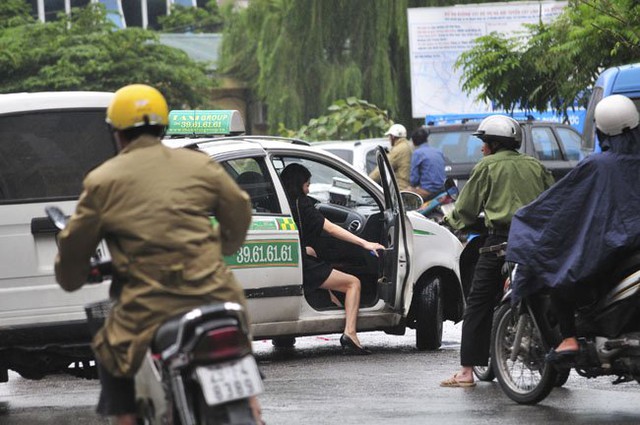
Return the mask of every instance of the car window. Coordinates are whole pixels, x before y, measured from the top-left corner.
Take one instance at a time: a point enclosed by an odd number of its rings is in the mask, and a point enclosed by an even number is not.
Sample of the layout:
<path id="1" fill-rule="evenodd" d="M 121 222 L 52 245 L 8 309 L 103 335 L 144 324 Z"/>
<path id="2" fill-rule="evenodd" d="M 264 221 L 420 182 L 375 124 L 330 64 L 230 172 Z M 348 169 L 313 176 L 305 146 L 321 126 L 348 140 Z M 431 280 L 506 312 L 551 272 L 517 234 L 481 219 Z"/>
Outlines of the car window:
<path id="1" fill-rule="evenodd" d="M 572 160 L 580 160 L 583 158 L 583 154 L 581 148 L 582 139 L 579 133 L 570 129 L 566 128 L 557 128 L 556 130 L 564 148 L 567 159 Z"/>
<path id="2" fill-rule="evenodd" d="M 94 110 L 62 110 L 35 112 L 0 116 L 0 203 L 29 202 L 77 198 L 81 191 L 83 179 L 87 172 L 116 154 L 115 145 L 104 121 L 105 109 Z"/>
<path id="3" fill-rule="evenodd" d="M 472 135 L 472 131 L 454 131 L 450 132 L 435 132 L 431 134 L 428 139 L 428 144 L 442 151 L 448 164 L 477 163 L 482 157 L 481 149 L 482 141 L 478 138 Z"/>
<path id="4" fill-rule="evenodd" d="M 540 160 L 563 160 L 561 151 L 550 127 L 533 127 L 531 130 L 532 136 L 532 140 L 536 156 Z"/>
<path id="5" fill-rule="evenodd" d="M 326 150 L 341 158 L 347 162 L 351 164 L 353 164 L 353 150 L 332 148 Z"/>
<path id="6" fill-rule="evenodd" d="M 292 157 L 279 157 L 274 159 L 274 164 L 278 163 L 279 173 L 283 168 L 292 163 L 298 163 L 306 167 L 311 173 L 311 181 L 309 195 L 321 202 L 345 206 L 350 208 L 367 210 L 360 212 L 367 214 L 371 212 L 372 207 L 378 212 L 379 206 L 373 195 L 366 190 L 359 182 L 355 181 L 337 169 L 327 164 L 306 158 Z"/>
<path id="7" fill-rule="evenodd" d="M 370 149 L 366 154 L 365 160 L 366 168 L 366 173 L 369 174 L 377 167 L 376 156 L 376 149 Z"/>
<path id="8" fill-rule="evenodd" d="M 254 213 L 279 213 L 281 212 L 274 186 L 263 159 L 261 158 L 241 158 L 243 159 L 230 160 L 221 163 L 224 168 L 234 179 L 239 186 L 248 193 L 251 199 L 252 209 Z"/>

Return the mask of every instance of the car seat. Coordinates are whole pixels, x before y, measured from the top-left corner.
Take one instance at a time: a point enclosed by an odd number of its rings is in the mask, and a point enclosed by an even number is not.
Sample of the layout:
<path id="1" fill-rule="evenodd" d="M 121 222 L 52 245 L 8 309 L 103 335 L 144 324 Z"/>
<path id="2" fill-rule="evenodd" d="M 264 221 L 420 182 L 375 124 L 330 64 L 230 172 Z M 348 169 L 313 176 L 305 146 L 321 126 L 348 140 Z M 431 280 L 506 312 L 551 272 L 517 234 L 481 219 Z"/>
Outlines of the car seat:
<path id="1" fill-rule="evenodd" d="M 248 193 L 251 199 L 252 208 L 257 212 L 272 212 L 269 193 L 267 190 L 267 184 L 262 174 L 254 171 L 247 171 L 239 175 L 236 181 L 240 187 Z"/>

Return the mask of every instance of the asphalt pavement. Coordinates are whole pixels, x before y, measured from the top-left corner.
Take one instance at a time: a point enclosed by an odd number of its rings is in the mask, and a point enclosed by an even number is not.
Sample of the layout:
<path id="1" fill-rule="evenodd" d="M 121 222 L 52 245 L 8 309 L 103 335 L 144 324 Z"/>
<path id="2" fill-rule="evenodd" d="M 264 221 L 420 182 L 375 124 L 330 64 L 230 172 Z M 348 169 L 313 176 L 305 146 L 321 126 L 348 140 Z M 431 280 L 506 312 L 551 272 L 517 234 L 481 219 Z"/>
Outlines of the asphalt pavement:
<path id="1" fill-rule="evenodd" d="M 460 326 L 447 322 L 441 350 L 422 352 L 415 350 L 415 335 L 411 330 L 404 336 L 390 336 L 381 332 L 361 333 L 360 340 L 375 353 L 369 356 L 342 355 L 338 335 L 327 335 L 299 338 L 293 349 L 275 349 L 269 340 L 254 341 L 256 357 L 265 376 L 265 393 L 260 397 L 267 425 L 290 424 L 348 425 L 353 424 L 393 425 L 416 424 L 489 424 L 493 425 L 564 424 L 640 424 L 640 386 L 633 382 L 612 387 L 611 378 L 585 379 L 573 374 L 563 388 L 555 389 L 547 399 L 535 406 L 519 406 L 504 395 L 496 382 L 481 382 L 475 388 L 440 388 L 439 382 L 457 370 Z M 5 412 L 0 417 L 0 425 L 26 424 L 30 425 L 105 424 L 109 422 L 93 413 L 99 390 L 99 383 L 65 375 L 50 376 L 40 381 L 28 381 L 11 372 L 10 382 L 0 385 L 0 408 Z"/>

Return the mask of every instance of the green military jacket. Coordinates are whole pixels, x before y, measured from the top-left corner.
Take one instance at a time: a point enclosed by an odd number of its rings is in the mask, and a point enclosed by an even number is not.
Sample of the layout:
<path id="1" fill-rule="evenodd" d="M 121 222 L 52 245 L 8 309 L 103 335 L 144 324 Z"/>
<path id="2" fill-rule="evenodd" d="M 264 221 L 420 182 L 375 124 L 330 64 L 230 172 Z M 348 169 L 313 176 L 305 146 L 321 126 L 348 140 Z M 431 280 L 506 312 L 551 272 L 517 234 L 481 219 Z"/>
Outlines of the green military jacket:
<path id="1" fill-rule="evenodd" d="M 89 173 L 83 183 L 83 190 L 76 209 L 67 226 L 59 235 L 59 251 L 55 263 L 56 279 L 65 290 L 72 291 L 81 287 L 87 280 L 90 258 L 100 240 L 106 240 L 116 272 L 122 284 L 120 295 L 104 326 L 94 338 L 92 346 L 99 362 L 114 376 L 133 376 L 141 363 L 156 328 L 169 317 L 211 301 L 234 301 L 245 305 L 243 290 L 223 261 L 223 256 L 234 253 L 243 243 L 251 218 L 250 198 L 221 167 L 206 155 L 192 150 L 166 148 L 156 137 L 142 136 L 129 144 L 117 155 Z M 220 224 L 215 229 L 211 224 L 210 214 L 214 214 Z"/>
<path id="2" fill-rule="evenodd" d="M 512 150 L 503 149 L 480 160 L 473 169 L 470 178 L 462 189 L 455 203 L 455 208 L 445 217 L 445 221 L 456 230 L 475 224 L 481 211 L 485 214 L 484 222 L 487 228 L 508 231 L 514 213 L 521 207 L 531 202 L 554 183 L 553 175 L 536 159 Z"/>
<path id="3" fill-rule="evenodd" d="M 388 158 L 395 175 L 398 186 L 400 190 L 405 190 L 409 188 L 411 159 L 413 151 L 412 145 L 406 138 L 400 138 L 393 146 L 388 154 Z M 381 182 L 379 170 L 377 166 L 369 175 L 370 178 L 379 183 Z"/>

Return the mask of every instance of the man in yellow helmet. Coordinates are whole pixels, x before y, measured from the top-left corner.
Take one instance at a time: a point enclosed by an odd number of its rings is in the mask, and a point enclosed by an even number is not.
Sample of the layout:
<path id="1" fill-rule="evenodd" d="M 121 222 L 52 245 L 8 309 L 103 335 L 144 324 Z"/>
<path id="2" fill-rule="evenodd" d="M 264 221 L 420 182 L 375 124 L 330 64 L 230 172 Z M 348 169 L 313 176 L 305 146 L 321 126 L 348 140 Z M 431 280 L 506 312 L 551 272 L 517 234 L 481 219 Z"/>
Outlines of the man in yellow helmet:
<path id="1" fill-rule="evenodd" d="M 117 416 L 118 424 L 135 424 L 135 394 L 133 377 L 141 364 L 156 328 L 168 318 L 209 302 L 234 301 L 246 306 L 243 290 L 223 261 L 223 255 L 230 255 L 238 249 L 244 241 L 251 218 L 251 208 L 248 196 L 221 167 L 206 155 L 187 149 L 170 149 L 161 144 L 161 138 L 168 123 L 168 106 L 162 94 L 152 87 L 136 84 L 123 87 L 116 92 L 107 110 L 106 122 L 111 126 L 120 153 L 90 172 L 83 181 L 83 190 L 76 209 L 67 226 L 59 235 L 59 252 L 55 264 L 56 279 L 66 291 L 78 290 L 88 279 L 90 258 L 100 240 L 106 240 L 112 259 L 115 277 L 109 292 L 117 301 L 105 323 L 94 338 L 92 344 L 98 362 L 102 389 L 97 411 L 106 416 Z M 213 229 L 209 216 L 213 212 L 219 223 L 218 229 Z"/>

